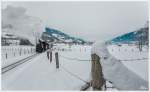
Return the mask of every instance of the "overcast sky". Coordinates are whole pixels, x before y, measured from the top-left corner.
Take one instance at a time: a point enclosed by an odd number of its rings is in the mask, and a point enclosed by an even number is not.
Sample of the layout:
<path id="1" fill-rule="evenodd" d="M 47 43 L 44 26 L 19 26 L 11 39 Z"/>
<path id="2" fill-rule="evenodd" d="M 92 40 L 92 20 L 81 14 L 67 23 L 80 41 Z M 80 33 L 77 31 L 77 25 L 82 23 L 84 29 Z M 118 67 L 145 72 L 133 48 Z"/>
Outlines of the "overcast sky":
<path id="1" fill-rule="evenodd" d="M 50 27 L 56 29 L 60 30 L 68 34 L 82 38 L 86 40 L 90 40 L 94 41 L 99 40 L 108 40 L 116 36 L 129 32 L 134 31 L 139 28 L 143 27 L 146 22 L 148 19 L 148 3 L 146 2 L 101 2 L 103 1 L 95 2 L 46 2 L 42 1 L 40 2 L 3 2 L 2 4 L 2 8 L 4 8 L 8 5 L 17 6 L 26 8 L 26 12 L 28 15 L 37 17 L 41 19 L 45 24 L 45 25 Z"/>

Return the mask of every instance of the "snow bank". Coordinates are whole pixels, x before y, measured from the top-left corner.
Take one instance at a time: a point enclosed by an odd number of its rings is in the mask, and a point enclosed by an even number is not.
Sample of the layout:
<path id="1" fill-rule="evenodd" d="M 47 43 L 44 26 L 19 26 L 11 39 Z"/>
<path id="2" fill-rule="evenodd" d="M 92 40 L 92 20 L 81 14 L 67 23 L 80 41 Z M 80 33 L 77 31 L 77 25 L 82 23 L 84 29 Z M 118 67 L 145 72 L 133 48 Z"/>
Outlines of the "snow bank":
<path id="1" fill-rule="evenodd" d="M 148 58 L 148 48 L 145 46 L 143 46 L 143 50 L 141 51 L 139 51 L 139 47 L 138 49 L 136 45 L 131 45 L 121 44 L 121 46 L 115 45 L 109 45 L 107 46 L 109 53 L 117 59 L 120 60 L 140 59 L 144 58 Z M 148 79 L 149 70 L 148 67 L 149 69 L 149 64 L 148 59 L 144 59 L 146 60 L 142 60 L 126 61 L 122 61 L 123 64 L 129 69 L 134 72 L 142 78 L 147 81 L 148 81 L 149 77 Z"/>
<path id="2" fill-rule="evenodd" d="M 103 42 L 99 43 L 95 43 L 92 48 L 92 53 L 95 54 L 96 54 L 101 58 L 100 62 L 102 66 L 104 77 L 106 80 L 111 81 L 116 88 L 120 90 L 133 90 L 148 89 L 148 82 L 144 80 L 135 73 L 130 70 L 125 66 L 124 65 L 124 64 L 115 58 L 111 55 L 110 54 L 107 49 L 107 45 Z M 104 58 L 105 57 L 107 58 Z"/>

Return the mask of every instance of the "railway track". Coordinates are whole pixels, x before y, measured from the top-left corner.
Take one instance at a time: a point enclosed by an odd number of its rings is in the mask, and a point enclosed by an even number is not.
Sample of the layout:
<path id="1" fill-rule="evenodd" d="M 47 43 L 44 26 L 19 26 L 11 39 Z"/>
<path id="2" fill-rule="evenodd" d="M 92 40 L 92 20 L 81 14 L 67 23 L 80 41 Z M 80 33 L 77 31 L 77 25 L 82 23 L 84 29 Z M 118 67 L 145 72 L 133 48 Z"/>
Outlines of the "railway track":
<path id="1" fill-rule="evenodd" d="M 40 54 L 35 54 L 30 56 L 20 60 L 16 62 L 6 66 L 2 68 L 2 70 L 1 74 L 3 74 L 9 71 L 22 64 L 30 60 Z"/>

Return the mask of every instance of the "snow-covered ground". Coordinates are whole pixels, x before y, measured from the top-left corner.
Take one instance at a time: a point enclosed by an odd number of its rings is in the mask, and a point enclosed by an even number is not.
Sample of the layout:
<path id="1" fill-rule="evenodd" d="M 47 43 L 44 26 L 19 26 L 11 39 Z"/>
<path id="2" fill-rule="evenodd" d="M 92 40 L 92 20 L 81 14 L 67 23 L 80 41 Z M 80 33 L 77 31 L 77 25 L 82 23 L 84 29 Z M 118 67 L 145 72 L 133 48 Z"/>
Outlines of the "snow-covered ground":
<path id="1" fill-rule="evenodd" d="M 54 46 L 53 56 L 53 60 L 51 64 L 49 60 L 48 60 L 46 56 L 46 52 L 41 54 L 35 58 L 32 59 L 25 63 L 6 73 L 2 75 L 2 89 L 5 90 L 80 90 L 81 88 L 85 83 L 84 81 L 90 82 L 91 78 L 91 61 L 90 63 L 91 57 L 91 46 L 87 46 L 73 45 L 71 46 L 62 44 L 56 45 L 58 46 Z M 139 52 L 138 48 L 135 46 L 121 45 L 123 46 L 112 45 L 110 45 L 107 47 L 110 54 L 116 58 L 116 60 L 122 60 L 148 58 L 148 51 L 146 47 L 144 47 L 143 51 Z M 138 75 L 138 78 L 142 78 L 143 80 L 148 81 L 148 60 L 142 60 L 140 61 L 121 61 L 121 63 L 125 66 L 122 66 L 130 71 L 131 71 L 137 75 Z M 56 69 L 56 66 L 54 54 L 56 52 L 58 52 L 59 57 L 60 67 L 59 69 Z M 115 86 L 108 83 L 107 82 L 107 86 Z M 117 90 L 111 88 L 107 90 Z M 122 83 L 119 78 L 118 82 Z M 92 90 L 90 87 L 88 90 Z M 119 74 L 119 72 L 115 72 L 118 74 Z M 125 76 L 127 75 L 123 75 L 121 76 Z M 109 72 L 112 70 L 108 71 Z M 123 74 L 125 73 L 120 73 Z"/>
<path id="2" fill-rule="evenodd" d="M 104 76 L 104 77 L 107 81 L 111 81 L 115 87 L 119 90 L 148 90 L 148 59 L 142 61 L 137 60 L 136 59 L 147 58 L 148 58 L 148 49 L 147 51 L 139 52 L 135 46 L 131 47 L 133 46 L 122 45 L 121 47 L 118 47 L 114 45 L 109 46 L 104 43 L 96 43 L 92 48 L 92 53 L 94 53 L 98 55 L 101 58 L 100 63 L 101 63 Z M 126 61 L 130 59 L 134 59 L 136 60 L 132 60 L 128 61 Z M 134 49 L 134 51 L 132 50 L 130 49 Z"/>
<path id="3" fill-rule="evenodd" d="M 90 70 L 91 68 L 90 61 L 84 61 L 70 60 L 63 57 L 75 58 L 86 59 L 90 59 L 90 47 L 88 46 L 72 46 L 71 51 L 58 51 L 59 56 L 60 68 L 58 69 L 56 69 L 55 59 L 53 56 L 53 60 L 51 64 L 48 58 L 47 60 L 46 53 L 43 53 L 37 57 L 33 59 L 32 58 L 32 62 L 27 62 L 12 70 L 2 75 L 2 89 L 5 90 L 80 90 L 81 86 L 82 86 L 86 83 L 81 80 L 82 79 L 89 82 L 90 78 Z M 73 73 L 73 75 L 69 73 L 69 72 Z M 54 53 L 53 51 L 53 55 L 54 57 Z M 86 51 L 85 49 L 86 47 Z"/>
<path id="4" fill-rule="evenodd" d="M 123 44 L 122 46 L 112 45 L 108 46 L 108 49 L 111 54 L 112 55 L 116 58 L 120 60 L 140 59 L 144 59 L 145 60 L 140 60 L 126 61 L 122 61 L 123 64 L 128 68 L 140 76 L 145 80 L 148 81 L 148 69 L 149 65 L 148 60 L 148 50 L 147 46 L 145 46 L 143 47 L 143 51 L 139 51 L 138 47 L 134 45 L 132 46 L 126 45 L 128 44 Z"/>
<path id="5" fill-rule="evenodd" d="M 21 46 L 17 45 L 19 46 L 2 46 L 1 49 L 1 59 L 2 63 L 1 61 L 2 67 L 3 67 L 7 65 L 11 64 L 17 61 L 29 56 L 35 54 L 35 47 L 33 46 Z"/>

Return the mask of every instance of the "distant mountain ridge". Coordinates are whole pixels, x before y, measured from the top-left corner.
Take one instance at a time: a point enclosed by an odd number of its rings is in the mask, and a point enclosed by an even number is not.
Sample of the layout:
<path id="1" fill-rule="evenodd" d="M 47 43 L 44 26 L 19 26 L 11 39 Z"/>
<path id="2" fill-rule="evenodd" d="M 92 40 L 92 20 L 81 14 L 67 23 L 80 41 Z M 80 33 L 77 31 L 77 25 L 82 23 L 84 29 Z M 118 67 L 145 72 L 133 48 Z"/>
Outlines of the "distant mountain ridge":
<path id="1" fill-rule="evenodd" d="M 139 42 L 137 41 L 141 40 L 146 43 L 148 43 L 149 31 L 148 33 L 149 27 L 143 27 L 145 28 L 141 28 L 138 30 L 124 34 L 115 38 L 110 41 L 112 43 L 128 43 Z"/>
<path id="2" fill-rule="evenodd" d="M 44 34 L 48 36 L 50 37 L 48 38 L 51 38 L 59 40 L 65 42 L 78 43 L 83 44 L 87 42 L 87 41 L 84 40 L 80 38 L 73 37 L 69 35 L 58 30 L 47 27 L 46 26 Z"/>

